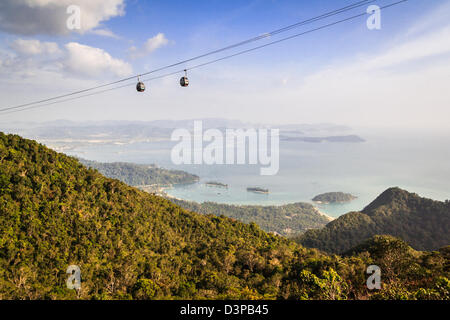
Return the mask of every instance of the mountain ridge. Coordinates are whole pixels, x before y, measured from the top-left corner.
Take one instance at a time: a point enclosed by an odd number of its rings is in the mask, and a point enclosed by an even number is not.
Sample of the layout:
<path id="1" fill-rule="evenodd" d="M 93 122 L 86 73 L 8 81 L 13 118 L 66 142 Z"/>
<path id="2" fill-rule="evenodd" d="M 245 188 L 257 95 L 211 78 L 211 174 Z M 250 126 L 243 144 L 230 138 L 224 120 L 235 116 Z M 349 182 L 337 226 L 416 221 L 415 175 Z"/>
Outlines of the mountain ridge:
<path id="1" fill-rule="evenodd" d="M 416 194 L 408 192 L 397 187 L 387 189 L 371 203 L 360 212 L 351 212 L 344 215 L 331 222 L 321 229 L 309 231 L 297 238 L 297 242 L 308 247 L 317 248 L 330 253 L 341 253 L 373 236 L 382 234 L 391 235 L 402 239 L 417 250 L 435 250 L 450 243 L 450 203 L 423 198 Z"/>

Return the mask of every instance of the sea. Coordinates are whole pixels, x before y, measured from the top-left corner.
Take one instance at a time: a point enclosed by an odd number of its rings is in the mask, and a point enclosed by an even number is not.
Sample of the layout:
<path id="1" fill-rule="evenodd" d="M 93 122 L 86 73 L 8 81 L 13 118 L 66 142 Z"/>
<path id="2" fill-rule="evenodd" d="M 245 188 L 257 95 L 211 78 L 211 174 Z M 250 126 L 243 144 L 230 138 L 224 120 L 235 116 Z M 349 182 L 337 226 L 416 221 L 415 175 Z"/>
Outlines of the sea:
<path id="1" fill-rule="evenodd" d="M 390 130 L 369 130 L 358 134 L 366 141 L 361 143 L 324 142 L 318 143 L 295 141 L 280 141 L 280 166 L 278 174 L 271 176 L 260 176 L 260 165 L 175 165 L 171 159 L 171 151 L 176 143 L 169 141 L 139 142 L 124 144 L 107 144 L 99 146 L 94 144 L 80 145 L 64 152 L 71 155 L 101 162 L 130 162 L 142 164 L 156 164 L 161 167 L 182 170 L 198 175 L 201 179 L 197 184 L 177 185 L 165 190 L 169 195 L 177 198 L 199 202 L 210 201 L 220 203 L 240 205 L 281 205 L 299 202 L 313 203 L 311 199 L 321 193 L 342 191 L 356 196 L 357 200 L 340 204 L 314 204 L 322 212 L 334 218 L 349 212 L 361 210 L 389 187 L 399 187 L 428 198 L 442 201 L 450 198 L 450 135 L 444 133 L 395 130 Z M 247 191 L 247 187 L 258 187 L 268 189 L 269 194 L 259 194 Z M 208 180 L 227 184 L 228 188 L 212 187 L 205 184 Z"/>

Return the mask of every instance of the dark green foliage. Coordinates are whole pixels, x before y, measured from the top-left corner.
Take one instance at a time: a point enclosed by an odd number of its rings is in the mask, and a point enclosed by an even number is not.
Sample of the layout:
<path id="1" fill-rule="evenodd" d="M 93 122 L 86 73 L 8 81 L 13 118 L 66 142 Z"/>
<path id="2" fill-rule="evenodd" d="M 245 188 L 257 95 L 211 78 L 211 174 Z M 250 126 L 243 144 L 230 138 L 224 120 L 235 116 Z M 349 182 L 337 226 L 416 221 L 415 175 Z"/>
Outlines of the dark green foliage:
<path id="1" fill-rule="evenodd" d="M 246 223 L 254 222 L 266 232 L 275 232 L 284 236 L 295 236 L 300 234 L 309 229 L 324 227 L 330 220 L 319 213 L 315 207 L 307 203 L 298 203 L 279 206 L 242 206 L 221 204 L 210 202 L 199 203 L 175 199 L 169 199 L 173 202 L 188 210 L 205 214 L 213 214 L 219 216 L 223 215 L 227 217 L 233 218 Z"/>
<path id="2" fill-rule="evenodd" d="M 398 188 L 393 188 L 386 191 L 361 212 L 354 212 L 346 214 L 331 222 L 324 228 L 317 230 L 309 230 L 297 239 L 300 244 L 333 253 L 340 253 L 344 252 L 373 236 L 382 234 L 391 235 L 402 239 L 417 250 L 435 250 L 450 243 L 450 204 L 423 198 Z"/>
<path id="3" fill-rule="evenodd" d="M 422 300 L 449 299 L 450 285 L 448 278 L 449 274 L 448 265 L 450 256 L 447 250 L 444 248 L 438 252 L 425 252 L 421 253 L 414 250 L 403 241 L 397 238 L 390 236 L 375 236 L 349 251 L 346 255 L 356 256 L 361 257 L 370 255 L 371 263 L 380 267 L 382 271 L 382 289 L 371 296 L 371 299 L 394 300 L 406 300 L 417 299 Z M 404 283 L 414 283 L 416 287 L 412 290 Z"/>
<path id="4" fill-rule="evenodd" d="M 132 289 L 132 295 L 134 299 L 145 300 L 149 300 L 154 298 L 157 293 L 160 289 L 158 285 L 152 280 L 148 279 L 141 279 L 136 282 Z"/>
<path id="5" fill-rule="evenodd" d="M 326 193 L 318 195 L 312 199 L 312 201 L 326 203 L 337 203 L 348 202 L 353 200 L 357 198 L 356 197 L 350 194 L 341 192 L 329 192 L 331 193 Z"/>
<path id="6" fill-rule="evenodd" d="M 364 299 L 371 298 L 448 299 L 448 262 L 449 252 L 448 247 L 439 252 L 421 253 L 401 245 L 391 247 L 381 242 L 355 250 L 355 255 L 343 257 L 326 255 L 316 250 L 304 248 L 286 239 L 266 233 L 253 223 L 248 225 L 222 216 L 202 215 L 185 210 L 165 199 L 142 192 L 119 181 L 106 178 L 96 171 L 83 166 L 77 160 L 50 150 L 36 142 L 0 133 L 0 299 L 274 299 Z M 393 259 L 390 265 L 401 266 L 393 269 L 390 280 L 380 293 L 371 293 L 365 287 L 365 270 L 369 264 L 384 262 L 387 253 Z M 66 288 L 67 270 L 68 265 L 79 265 L 83 284 L 78 292 Z"/>
<path id="7" fill-rule="evenodd" d="M 0 197 L 0 296 L 4 298 L 76 298 L 75 293 L 66 289 L 66 269 L 71 263 L 81 267 L 83 282 L 80 298 L 155 298 L 174 297 L 181 293 L 190 297 L 216 297 L 220 294 L 235 297 L 248 286 L 249 264 L 258 273 L 271 272 L 266 269 L 266 257 L 272 250 L 282 247 L 295 247 L 286 240 L 266 234 L 254 225 L 247 225 L 221 217 L 206 216 L 188 212 L 162 198 L 145 193 L 116 180 L 106 178 L 94 170 L 86 168 L 75 159 L 52 151 L 37 143 L 16 136 L 0 134 L 0 174 L 3 182 Z"/>
<path id="8" fill-rule="evenodd" d="M 116 162 L 114 163 L 102 163 L 81 159 L 80 162 L 90 168 L 96 169 L 105 176 L 113 179 L 117 179 L 132 186 L 153 185 L 187 184 L 197 182 L 199 177 L 180 170 L 169 170 L 157 167 L 153 165 L 141 165 L 129 163 Z"/>

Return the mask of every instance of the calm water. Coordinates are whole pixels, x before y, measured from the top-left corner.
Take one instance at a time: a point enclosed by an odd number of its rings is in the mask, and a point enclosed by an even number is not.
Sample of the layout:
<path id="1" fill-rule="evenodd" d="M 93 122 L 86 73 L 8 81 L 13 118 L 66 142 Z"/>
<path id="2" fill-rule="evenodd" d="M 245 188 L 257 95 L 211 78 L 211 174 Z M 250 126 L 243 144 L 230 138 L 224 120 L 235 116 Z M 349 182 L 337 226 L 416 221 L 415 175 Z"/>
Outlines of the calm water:
<path id="1" fill-rule="evenodd" d="M 360 210 L 372 201 L 382 192 L 390 187 L 397 186 L 430 198 L 441 200 L 450 199 L 450 136 L 441 134 L 392 133 L 373 133 L 359 134 L 368 141 L 360 144 L 346 143 L 326 143 L 280 142 L 280 170 L 276 176 L 259 176 L 259 166 L 239 165 L 210 165 L 173 165 L 170 159 L 170 150 L 174 144 L 169 142 L 147 143 L 139 143 L 124 145 L 88 146 L 78 147 L 66 153 L 92 160 L 105 162 L 122 161 L 147 164 L 154 163 L 167 168 L 184 170 L 198 175 L 202 178 L 198 184 L 175 187 L 167 192 L 171 195 L 180 198 L 199 202 L 208 201 L 232 204 L 278 205 L 296 202 L 309 202 L 315 195 L 326 192 L 341 191 L 354 194 L 358 199 L 350 203 L 335 205 L 319 205 L 320 210 L 335 217 L 351 211 Z M 251 193 L 245 190 L 250 186 L 269 188 L 270 194 L 266 195 Z M 205 181 L 218 181 L 229 185 L 228 189 L 204 186 Z"/>

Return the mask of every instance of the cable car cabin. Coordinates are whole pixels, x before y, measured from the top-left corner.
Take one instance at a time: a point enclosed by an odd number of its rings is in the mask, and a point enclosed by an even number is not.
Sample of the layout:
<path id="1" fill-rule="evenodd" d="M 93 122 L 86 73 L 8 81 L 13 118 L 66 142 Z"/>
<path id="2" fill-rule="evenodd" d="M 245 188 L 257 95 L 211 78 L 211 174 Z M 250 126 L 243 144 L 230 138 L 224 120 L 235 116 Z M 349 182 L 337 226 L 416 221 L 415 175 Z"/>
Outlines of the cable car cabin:
<path id="1" fill-rule="evenodd" d="M 145 90 L 145 84 L 142 82 L 138 82 L 136 86 L 136 90 L 139 92 L 144 92 Z"/>
<path id="2" fill-rule="evenodd" d="M 186 77 L 182 77 L 180 80 L 180 85 L 183 87 L 188 87 L 189 85 L 189 79 Z"/>

